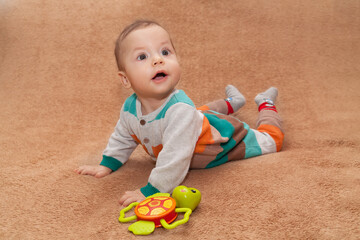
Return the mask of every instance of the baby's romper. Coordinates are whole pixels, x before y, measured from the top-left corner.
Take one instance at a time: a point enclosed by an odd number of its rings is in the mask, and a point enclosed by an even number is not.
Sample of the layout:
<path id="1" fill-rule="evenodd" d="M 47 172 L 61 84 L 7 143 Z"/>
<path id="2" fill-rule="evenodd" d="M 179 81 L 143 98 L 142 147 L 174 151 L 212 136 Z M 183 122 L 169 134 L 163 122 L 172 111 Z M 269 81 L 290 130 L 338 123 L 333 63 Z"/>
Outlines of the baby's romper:
<path id="1" fill-rule="evenodd" d="M 156 163 L 150 174 L 147 185 L 140 190 L 146 196 L 159 192 L 170 192 L 183 181 L 187 174 L 189 168 L 211 168 L 232 160 L 247 158 L 280 150 L 282 142 L 281 120 L 276 112 L 269 110 L 263 110 L 259 113 L 258 130 L 250 129 L 247 124 L 230 115 L 218 113 L 224 111 L 222 106 L 226 106 L 226 102 L 221 100 L 197 110 L 189 97 L 182 90 L 175 90 L 161 107 L 150 114 L 142 115 L 140 102 L 134 94 L 127 99 L 122 108 L 119 120 L 104 152 L 101 164 L 115 171 L 126 162 L 137 145 L 141 145 Z M 213 111 L 214 109 L 220 112 Z"/>

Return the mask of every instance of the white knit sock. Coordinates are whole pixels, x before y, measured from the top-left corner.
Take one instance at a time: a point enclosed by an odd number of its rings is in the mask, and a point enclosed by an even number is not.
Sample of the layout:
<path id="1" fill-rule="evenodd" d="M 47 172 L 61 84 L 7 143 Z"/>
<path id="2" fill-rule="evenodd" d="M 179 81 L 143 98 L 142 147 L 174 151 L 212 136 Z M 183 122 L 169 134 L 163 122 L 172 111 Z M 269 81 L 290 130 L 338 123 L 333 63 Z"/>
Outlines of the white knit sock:
<path id="1" fill-rule="evenodd" d="M 231 107 L 233 108 L 233 112 L 235 112 L 239 110 L 244 105 L 246 101 L 244 96 L 241 94 L 237 88 L 231 85 L 228 85 L 225 90 L 226 90 L 226 93 L 227 99 L 225 99 L 226 101 L 230 103 Z"/>
<path id="2" fill-rule="evenodd" d="M 263 103 L 267 101 L 265 100 L 271 100 L 274 105 L 278 94 L 278 89 L 274 87 L 270 87 L 270 88 L 263 92 L 258 94 L 255 98 L 255 103 L 259 106 Z"/>

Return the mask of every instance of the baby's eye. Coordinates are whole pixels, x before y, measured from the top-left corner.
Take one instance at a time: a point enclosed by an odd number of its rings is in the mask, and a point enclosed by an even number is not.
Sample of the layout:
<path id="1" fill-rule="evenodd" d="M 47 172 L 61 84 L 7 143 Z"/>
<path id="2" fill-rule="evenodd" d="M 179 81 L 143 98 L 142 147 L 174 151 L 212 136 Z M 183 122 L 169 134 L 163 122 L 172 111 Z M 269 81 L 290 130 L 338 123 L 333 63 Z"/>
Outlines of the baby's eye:
<path id="1" fill-rule="evenodd" d="M 166 56 L 170 54 L 170 51 L 166 49 L 165 49 L 163 50 L 162 51 L 162 55 Z"/>
<path id="2" fill-rule="evenodd" d="M 140 61 L 145 59 L 148 57 L 144 54 L 142 54 L 138 56 L 137 59 L 137 60 L 141 60 Z"/>

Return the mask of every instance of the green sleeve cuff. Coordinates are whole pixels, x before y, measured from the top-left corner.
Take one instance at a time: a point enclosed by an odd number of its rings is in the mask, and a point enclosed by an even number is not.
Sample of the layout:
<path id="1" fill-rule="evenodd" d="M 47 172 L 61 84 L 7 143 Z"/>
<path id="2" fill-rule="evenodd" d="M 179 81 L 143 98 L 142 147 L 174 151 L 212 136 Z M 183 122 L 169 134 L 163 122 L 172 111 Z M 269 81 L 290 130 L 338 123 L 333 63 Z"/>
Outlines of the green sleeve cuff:
<path id="1" fill-rule="evenodd" d="M 103 158 L 100 164 L 101 165 L 109 168 L 113 171 L 115 171 L 119 169 L 123 164 L 118 160 L 112 157 L 107 156 L 103 155 Z"/>
<path id="2" fill-rule="evenodd" d="M 145 187 L 141 188 L 140 190 L 145 197 L 147 197 L 160 192 L 157 188 L 153 187 L 149 182 Z"/>

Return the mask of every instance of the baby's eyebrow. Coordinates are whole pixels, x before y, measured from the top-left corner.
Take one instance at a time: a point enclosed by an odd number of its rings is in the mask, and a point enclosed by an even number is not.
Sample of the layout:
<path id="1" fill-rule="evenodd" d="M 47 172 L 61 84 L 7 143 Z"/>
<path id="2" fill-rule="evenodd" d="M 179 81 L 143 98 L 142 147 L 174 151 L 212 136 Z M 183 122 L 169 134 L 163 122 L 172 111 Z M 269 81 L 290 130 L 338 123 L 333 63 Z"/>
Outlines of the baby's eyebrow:
<path id="1" fill-rule="evenodd" d="M 171 42 L 168 40 L 164 40 L 166 41 L 161 42 L 161 45 L 168 44 Z"/>
<path id="2" fill-rule="evenodd" d="M 160 43 L 161 46 L 165 45 L 169 44 L 167 45 L 172 45 L 171 42 L 172 41 L 167 40 Z"/>
<path id="3" fill-rule="evenodd" d="M 171 41 L 167 40 L 166 40 L 162 42 L 161 41 L 159 45 L 161 46 L 168 45 L 172 46 L 172 45 Z M 140 46 L 138 47 L 134 47 L 136 48 L 132 49 L 132 53 L 133 52 L 144 50 L 146 49 L 146 47 Z"/>
<path id="4" fill-rule="evenodd" d="M 140 50 L 146 49 L 143 47 L 137 47 L 133 49 L 133 52 Z"/>

